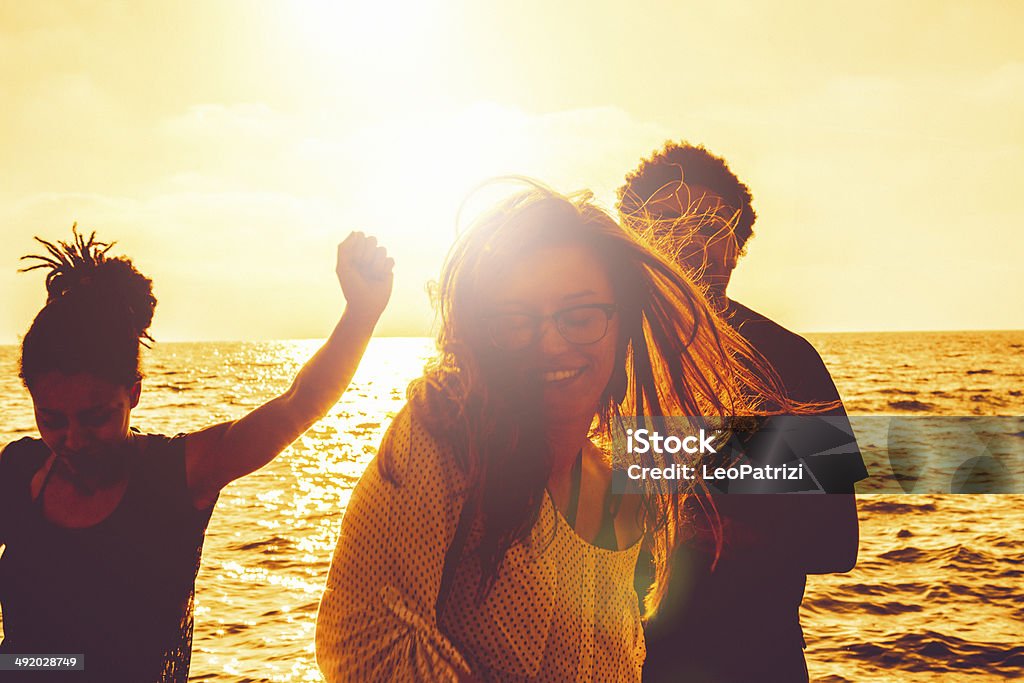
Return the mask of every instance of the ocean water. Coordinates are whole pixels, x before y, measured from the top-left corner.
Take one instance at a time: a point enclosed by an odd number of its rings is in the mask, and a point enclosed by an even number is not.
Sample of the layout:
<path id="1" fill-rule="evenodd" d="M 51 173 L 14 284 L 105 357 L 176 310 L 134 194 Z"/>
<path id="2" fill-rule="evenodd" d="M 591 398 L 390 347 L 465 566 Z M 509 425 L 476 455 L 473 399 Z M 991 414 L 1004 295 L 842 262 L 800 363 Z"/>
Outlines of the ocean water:
<path id="1" fill-rule="evenodd" d="M 1019 540 L 1024 530 L 1024 496 L 1015 495 L 860 495 L 861 548 L 858 566 L 848 574 L 809 577 L 802 613 L 811 679 L 830 681 L 982 681 L 1024 679 L 1024 557 Z M 348 392 L 327 416 L 267 467 L 227 487 L 220 497 L 209 528 L 198 582 L 192 680 L 232 683 L 320 681 L 312 645 L 317 605 L 349 495 L 394 414 L 403 406 L 406 384 L 419 374 L 433 347 L 429 339 L 375 338 Z M 865 415 L 1024 416 L 1024 332 L 958 332 L 809 335 L 828 365 L 850 412 Z M 281 342 L 160 344 L 147 356 L 143 400 L 133 415 L 134 424 L 145 431 L 175 433 L 238 417 L 287 387 L 296 371 L 318 346 L 313 340 Z M 30 401 L 16 378 L 17 349 L 0 346 L 0 444 L 35 433 Z"/>

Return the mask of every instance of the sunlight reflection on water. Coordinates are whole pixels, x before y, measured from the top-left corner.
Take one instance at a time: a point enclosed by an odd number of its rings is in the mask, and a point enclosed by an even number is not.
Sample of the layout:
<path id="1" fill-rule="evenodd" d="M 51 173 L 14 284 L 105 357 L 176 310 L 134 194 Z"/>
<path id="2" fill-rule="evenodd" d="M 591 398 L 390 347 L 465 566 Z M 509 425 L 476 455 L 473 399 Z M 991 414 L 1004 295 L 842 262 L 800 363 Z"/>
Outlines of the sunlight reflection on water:
<path id="1" fill-rule="evenodd" d="M 351 490 L 370 461 L 392 417 L 404 405 L 407 382 L 420 375 L 433 346 L 431 340 L 382 338 L 372 342 L 347 394 L 323 419 L 268 466 L 224 489 L 211 520 L 198 581 L 192 680 L 237 683 L 245 680 L 287 683 L 319 681 L 313 642 L 317 605 Z M 862 540 L 859 566 L 850 574 L 810 577 L 802 611 L 809 666 L 814 680 L 987 680 L 1024 675 L 1024 651 L 1019 651 L 1024 565 L 1017 540 L 1024 530 L 1024 496 L 861 496 Z M 1007 343 L 1024 341 L 1022 333 L 951 333 L 945 336 L 912 335 L 896 344 L 886 335 L 814 335 L 852 413 L 1022 414 L 1020 388 L 1024 374 L 1020 355 L 1007 354 Z M 288 387 L 295 373 L 321 342 L 310 340 L 239 343 L 160 344 L 146 359 L 145 389 L 132 421 L 145 431 L 175 434 L 239 416 Z M 0 347 L 0 444 L 35 432 L 30 403 L 16 376 L 16 349 Z"/>

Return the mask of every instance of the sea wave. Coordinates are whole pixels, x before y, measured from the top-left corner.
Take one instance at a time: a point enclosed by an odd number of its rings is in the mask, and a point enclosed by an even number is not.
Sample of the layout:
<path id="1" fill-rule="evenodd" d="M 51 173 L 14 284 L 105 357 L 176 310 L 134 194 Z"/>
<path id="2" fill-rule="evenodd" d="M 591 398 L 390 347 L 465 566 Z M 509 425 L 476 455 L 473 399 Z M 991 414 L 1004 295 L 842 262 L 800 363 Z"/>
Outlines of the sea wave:
<path id="1" fill-rule="evenodd" d="M 1024 653 L 1019 643 L 1024 614 L 1024 561 L 1019 550 L 1024 528 L 1024 495 L 870 495 L 857 497 L 862 531 L 858 566 L 847 574 L 809 575 L 802 610 L 811 678 L 820 681 L 975 680 L 1024 678 Z M 352 489 L 376 451 L 381 435 L 404 402 L 405 388 L 434 350 L 431 340 L 374 339 L 351 388 L 328 416 L 268 466 L 224 489 L 210 522 L 197 589 L 192 681 L 300 683 L 320 680 L 312 647 L 317 606 Z M 901 415 L 908 420 L 932 420 L 935 416 L 1024 415 L 1024 354 L 1006 352 L 1024 347 L 1023 333 L 944 333 L 940 334 L 809 335 L 832 372 L 851 414 Z M 158 345 L 147 360 L 143 399 L 132 420 L 145 431 L 174 434 L 235 417 L 286 388 L 297 365 L 316 348 L 311 341 L 254 343 Z M 28 397 L 13 371 L 0 379 L 2 443 L 36 432 Z M 1019 447 L 1024 431 L 1014 425 L 997 445 L 1006 451 Z M 0 366 L 16 367 L 16 348 L 0 349 Z"/>
<path id="2" fill-rule="evenodd" d="M 1024 672 L 1024 646 L 993 642 L 970 641 L 951 635 L 932 630 L 925 630 L 918 632 L 888 633 L 876 642 L 851 644 L 849 650 L 856 656 L 872 661 L 881 668 L 891 671 L 899 670 L 953 674 L 958 672 L 983 670 L 1006 677 L 1012 678 Z"/>

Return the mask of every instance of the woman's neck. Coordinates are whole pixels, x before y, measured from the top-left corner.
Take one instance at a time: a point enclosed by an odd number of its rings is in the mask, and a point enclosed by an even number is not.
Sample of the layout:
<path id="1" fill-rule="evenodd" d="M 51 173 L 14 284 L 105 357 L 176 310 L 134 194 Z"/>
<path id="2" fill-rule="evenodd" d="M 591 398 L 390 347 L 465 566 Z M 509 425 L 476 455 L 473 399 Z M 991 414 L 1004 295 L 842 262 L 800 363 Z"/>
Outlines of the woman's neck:
<path id="1" fill-rule="evenodd" d="M 558 479 L 568 474 L 576 460 L 577 455 L 588 441 L 592 419 L 577 419 L 564 421 L 549 425 L 546 431 L 545 438 L 552 460 L 552 466 L 551 479 Z"/>

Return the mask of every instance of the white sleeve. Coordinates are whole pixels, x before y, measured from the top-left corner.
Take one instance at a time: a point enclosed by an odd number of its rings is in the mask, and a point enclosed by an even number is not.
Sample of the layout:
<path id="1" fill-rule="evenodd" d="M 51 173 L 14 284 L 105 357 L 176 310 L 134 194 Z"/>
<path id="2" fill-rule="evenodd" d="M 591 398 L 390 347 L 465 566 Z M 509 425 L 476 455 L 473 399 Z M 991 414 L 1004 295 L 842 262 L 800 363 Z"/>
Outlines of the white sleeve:
<path id="1" fill-rule="evenodd" d="M 435 610 L 446 552 L 454 535 L 466 492 L 450 455 L 404 410 L 396 417 L 382 443 L 398 481 L 398 485 L 383 477 L 378 466 L 381 453 L 372 461 L 355 488 L 346 511 L 319 612 L 316 631 L 316 659 L 327 681 L 461 681 L 470 677 L 469 665 L 438 627 Z"/>

